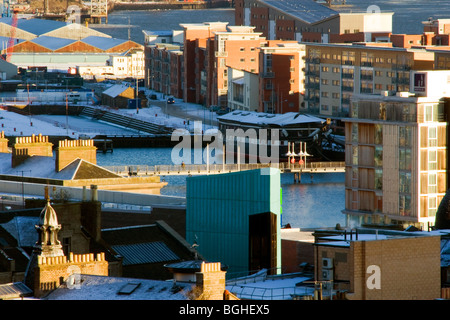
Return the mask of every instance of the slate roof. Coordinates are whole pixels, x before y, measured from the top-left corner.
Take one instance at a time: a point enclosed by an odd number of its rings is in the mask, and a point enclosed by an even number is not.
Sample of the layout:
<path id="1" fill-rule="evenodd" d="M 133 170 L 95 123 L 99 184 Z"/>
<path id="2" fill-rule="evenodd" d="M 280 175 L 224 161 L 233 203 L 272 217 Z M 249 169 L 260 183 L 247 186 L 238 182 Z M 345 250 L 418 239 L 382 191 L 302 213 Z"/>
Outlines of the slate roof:
<path id="1" fill-rule="evenodd" d="M 299 19 L 307 23 L 312 24 L 317 23 L 323 20 L 339 15 L 338 12 L 317 2 L 313 0 L 260 0 L 261 2 L 286 13 Z"/>
<path id="2" fill-rule="evenodd" d="M 97 36 L 90 36 L 81 40 L 81 41 L 94 47 L 98 48 L 102 50 L 108 50 L 122 44 L 126 43 L 128 40 L 113 38 L 109 38 Z"/>
<path id="3" fill-rule="evenodd" d="M 17 240 L 17 246 L 22 247 L 33 247 L 38 239 L 38 234 L 35 230 L 35 225 L 39 224 L 39 216 L 16 216 L 8 222 L 2 224 L 1 227 L 2 227 Z"/>
<path id="4" fill-rule="evenodd" d="M 130 265 L 143 264 L 161 262 L 176 260 L 180 259 L 164 242 L 160 241 L 156 241 L 154 242 L 150 242 L 133 244 L 123 245 L 113 245 L 111 248 L 123 257 L 123 266 Z"/>
<path id="5" fill-rule="evenodd" d="M 77 41 L 77 40 L 61 38 L 46 36 L 41 36 L 31 40 L 29 41 L 31 42 L 51 50 L 53 51 L 67 46 Z"/>
<path id="6" fill-rule="evenodd" d="M 181 283 L 174 284 L 172 281 L 151 280 L 120 277 L 114 277 L 87 275 L 82 274 L 79 288 L 75 290 L 63 284 L 55 290 L 42 299 L 45 300 L 188 300 L 186 293 L 192 288 L 193 284 Z"/>
<path id="7" fill-rule="evenodd" d="M 16 283 L 0 284 L 0 300 L 7 299 L 16 299 L 24 297 L 31 296 L 32 294 L 32 290 L 26 286 L 26 285 L 21 282 L 14 282 Z"/>

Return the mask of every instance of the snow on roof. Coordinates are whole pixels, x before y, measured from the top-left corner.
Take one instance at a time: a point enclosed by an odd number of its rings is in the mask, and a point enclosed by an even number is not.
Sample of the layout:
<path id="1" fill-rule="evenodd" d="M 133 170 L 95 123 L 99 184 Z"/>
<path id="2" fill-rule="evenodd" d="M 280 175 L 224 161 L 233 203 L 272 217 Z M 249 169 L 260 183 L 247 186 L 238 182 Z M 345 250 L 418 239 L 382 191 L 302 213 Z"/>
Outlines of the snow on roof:
<path id="1" fill-rule="evenodd" d="M 35 230 L 35 225 L 38 225 L 39 221 L 39 217 L 17 216 L 9 221 L 1 225 L 2 227 L 16 239 L 17 239 L 19 247 L 33 247 L 38 239 L 38 234 Z"/>
<path id="2" fill-rule="evenodd" d="M 129 86 L 118 84 L 119 85 L 114 85 L 104 91 L 103 90 L 103 94 L 113 97 L 115 97 L 119 95 L 129 88 L 130 88 Z"/>
<path id="3" fill-rule="evenodd" d="M 314 116 L 292 112 L 281 114 L 276 114 L 256 112 L 244 111 L 233 111 L 228 113 L 217 118 L 221 122 L 236 122 L 255 125 L 261 126 L 264 125 L 286 126 L 307 123 L 322 123 L 326 120 Z"/>
<path id="4" fill-rule="evenodd" d="M 80 41 L 103 50 L 107 50 L 127 42 L 128 40 L 114 38 L 110 38 L 98 36 L 89 36 L 85 38 Z"/>
<path id="5" fill-rule="evenodd" d="M 60 286 L 44 298 L 46 300 L 188 300 L 186 293 L 192 289 L 193 284 L 181 283 L 175 283 L 171 281 L 152 280 L 118 277 L 86 275 L 82 274 L 79 285 L 76 290 L 64 284 Z"/>
<path id="6" fill-rule="evenodd" d="M 227 281 L 226 285 L 226 289 L 241 299 L 260 300 L 291 300 L 293 296 L 309 296 L 314 294 L 314 287 L 309 286 L 307 282 L 314 279 L 314 275 L 298 274 L 288 274 L 269 276 L 267 274 L 267 269 L 263 269 L 258 272 L 247 277 L 244 277 Z"/>
<path id="7" fill-rule="evenodd" d="M 78 40 L 67 39 L 54 37 L 46 36 L 41 36 L 34 39 L 30 40 L 32 42 L 49 49 L 52 50 L 56 50 L 62 48 L 71 44 L 77 41 Z"/>
<path id="8" fill-rule="evenodd" d="M 66 26 L 66 23 L 61 21 L 51 20 L 40 19 L 34 18 L 36 19 L 18 19 L 17 24 L 17 28 L 21 29 L 30 33 L 37 35 L 41 35 L 55 30 Z M 4 22 L 10 25 L 12 22 L 9 17 L 9 22 L 4 21 Z M 3 22 L 2 20 L 1 18 L 0 22 Z"/>

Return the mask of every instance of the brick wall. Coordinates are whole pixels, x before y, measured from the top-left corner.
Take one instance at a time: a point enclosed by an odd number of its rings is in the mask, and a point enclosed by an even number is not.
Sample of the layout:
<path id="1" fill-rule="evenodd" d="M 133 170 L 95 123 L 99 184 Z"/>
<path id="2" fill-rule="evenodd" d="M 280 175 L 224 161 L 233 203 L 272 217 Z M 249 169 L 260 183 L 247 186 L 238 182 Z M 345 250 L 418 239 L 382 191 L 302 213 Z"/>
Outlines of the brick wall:
<path id="1" fill-rule="evenodd" d="M 225 292 L 225 274 L 227 273 L 221 270 L 221 263 L 202 263 L 200 272 L 196 272 L 196 281 L 197 287 L 201 293 L 199 297 L 200 300 L 223 300 Z"/>
<path id="2" fill-rule="evenodd" d="M 340 289 L 348 290 L 347 298 L 357 300 L 396 300 L 400 299 L 410 300 L 419 299 L 423 300 L 439 298 L 441 294 L 440 271 L 440 237 L 426 236 L 365 241 L 352 241 L 349 246 L 319 246 L 317 250 L 318 271 L 316 275 L 318 280 L 322 280 L 322 258 L 333 258 L 335 290 L 338 283 L 341 282 Z M 379 288 L 373 284 L 379 284 Z"/>
<path id="3" fill-rule="evenodd" d="M 38 256 L 38 263 L 35 268 L 34 287 L 34 297 L 41 297 L 50 291 L 58 287 L 62 282 L 67 280 L 70 275 L 75 274 L 88 274 L 93 275 L 108 276 L 108 263 L 105 259 L 104 253 L 98 254 L 94 257 L 94 254 L 85 254 L 75 255 L 71 253 L 69 257 L 63 256 L 45 258 L 45 257 Z"/>

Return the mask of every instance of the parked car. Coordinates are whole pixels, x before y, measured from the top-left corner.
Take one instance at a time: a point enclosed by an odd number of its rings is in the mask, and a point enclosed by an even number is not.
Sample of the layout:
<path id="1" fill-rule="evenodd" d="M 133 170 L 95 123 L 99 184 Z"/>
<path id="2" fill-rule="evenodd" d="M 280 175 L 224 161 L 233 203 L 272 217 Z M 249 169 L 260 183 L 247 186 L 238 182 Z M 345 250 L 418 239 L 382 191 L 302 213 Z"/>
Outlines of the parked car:
<path id="1" fill-rule="evenodd" d="M 217 116 L 218 115 L 222 115 L 226 114 L 230 112 L 230 109 L 228 108 L 224 108 L 226 109 L 220 109 L 216 111 Z"/>
<path id="2" fill-rule="evenodd" d="M 173 97 L 169 97 L 167 100 L 167 104 L 174 104 L 175 102 L 175 101 Z"/>

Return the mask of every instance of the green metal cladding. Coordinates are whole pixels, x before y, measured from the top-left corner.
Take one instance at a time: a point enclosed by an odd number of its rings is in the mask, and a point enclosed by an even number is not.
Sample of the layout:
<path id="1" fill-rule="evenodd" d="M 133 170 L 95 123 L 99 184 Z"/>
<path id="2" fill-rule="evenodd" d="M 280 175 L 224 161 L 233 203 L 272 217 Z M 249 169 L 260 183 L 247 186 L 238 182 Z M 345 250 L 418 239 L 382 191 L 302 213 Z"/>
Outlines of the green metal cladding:
<path id="1" fill-rule="evenodd" d="M 277 216 L 277 268 L 281 266 L 280 226 L 281 214 L 281 194 L 280 171 L 274 168 L 265 168 L 261 169 L 224 174 L 187 177 L 186 239 L 191 244 L 195 243 L 199 244 L 198 251 L 207 260 L 211 262 L 221 262 L 229 266 L 228 273 L 248 271 L 249 249 L 249 215 L 270 212 Z"/>

